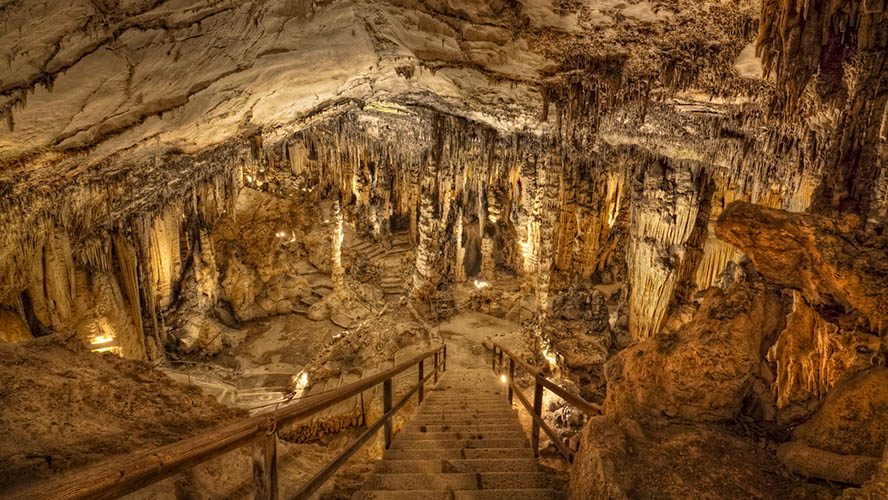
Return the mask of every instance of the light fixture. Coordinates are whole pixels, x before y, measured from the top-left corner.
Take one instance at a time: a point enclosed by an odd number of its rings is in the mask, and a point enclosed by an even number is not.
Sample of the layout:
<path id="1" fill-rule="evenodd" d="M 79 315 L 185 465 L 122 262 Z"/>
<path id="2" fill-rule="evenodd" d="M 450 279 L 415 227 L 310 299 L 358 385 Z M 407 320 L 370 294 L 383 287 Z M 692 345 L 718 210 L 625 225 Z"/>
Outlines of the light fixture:
<path id="1" fill-rule="evenodd" d="M 501 383 L 506 384 L 507 382 L 507 377 L 505 375 L 501 375 L 500 378 Z"/>
<path id="2" fill-rule="evenodd" d="M 489 283 L 487 282 L 482 281 L 474 280 L 474 286 L 478 289 L 480 289 L 489 286 Z"/>

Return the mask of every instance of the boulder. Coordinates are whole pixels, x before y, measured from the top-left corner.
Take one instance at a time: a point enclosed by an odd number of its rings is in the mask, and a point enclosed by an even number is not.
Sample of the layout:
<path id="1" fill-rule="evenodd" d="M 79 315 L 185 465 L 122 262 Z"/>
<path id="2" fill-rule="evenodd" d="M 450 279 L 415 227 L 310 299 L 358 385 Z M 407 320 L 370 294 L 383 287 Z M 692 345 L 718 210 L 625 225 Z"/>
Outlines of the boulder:
<path id="1" fill-rule="evenodd" d="M 751 283 L 743 282 L 732 285 L 727 291 L 712 287 L 707 293 L 700 308 L 691 321 L 674 333 L 663 333 L 633 345 L 622 351 L 606 364 L 607 395 L 604 414 L 613 417 L 636 415 L 669 416 L 701 421 L 724 421 L 736 418 L 742 409 L 743 401 L 760 371 L 763 341 L 771 337 L 782 328 L 782 306 L 777 296 L 761 282 Z"/>
<path id="2" fill-rule="evenodd" d="M 735 436 L 722 427 L 710 424 L 672 422 L 664 419 L 638 420 L 624 418 L 618 422 L 606 416 L 591 417 L 581 435 L 578 453 L 571 468 L 570 497 L 574 500 L 714 500 L 755 498 L 765 500 L 788 500 L 795 485 L 793 479 L 787 479 L 778 460 L 754 441 Z"/>
<path id="3" fill-rule="evenodd" d="M 864 455 L 872 457 L 880 457 L 888 440 L 888 367 L 877 367 L 864 372 L 844 378 L 828 393 L 822 405 L 808 421 L 795 428 L 792 439 L 803 442 L 812 447 L 835 453 L 850 455 Z"/>
<path id="4" fill-rule="evenodd" d="M 842 496 L 837 500 L 882 500 L 888 498 L 888 445 L 886 447 L 880 466 L 867 483 L 864 484 L 862 488 L 852 488 L 846 489 Z"/>
<path id="5" fill-rule="evenodd" d="M 879 460 L 872 457 L 857 455 L 845 455 L 831 452 L 811 447 L 803 443 L 794 441 L 780 445 L 777 451 L 777 456 L 790 471 L 800 475 L 844 483 L 860 485 L 869 480 L 878 468 Z"/>
<path id="6" fill-rule="evenodd" d="M 831 315 L 840 316 L 853 311 L 860 316 L 846 319 L 849 324 L 839 326 L 851 330 L 861 325 L 873 331 L 886 331 L 888 327 L 888 288 L 884 285 L 888 272 L 888 237 L 865 233 L 860 227 L 860 220 L 852 216 L 841 219 L 803 213 L 793 213 L 738 201 L 729 205 L 720 216 L 716 225 L 716 236 L 736 246 L 751 258 L 757 271 L 769 281 L 801 291 L 808 303 L 827 310 Z"/>
<path id="7" fill-rule="evenodd" d="M 27 325 L 18 314 L 0 307 L 0 341 L 7 342 L 19 342 L 31 340 L 33 337 Z"/>

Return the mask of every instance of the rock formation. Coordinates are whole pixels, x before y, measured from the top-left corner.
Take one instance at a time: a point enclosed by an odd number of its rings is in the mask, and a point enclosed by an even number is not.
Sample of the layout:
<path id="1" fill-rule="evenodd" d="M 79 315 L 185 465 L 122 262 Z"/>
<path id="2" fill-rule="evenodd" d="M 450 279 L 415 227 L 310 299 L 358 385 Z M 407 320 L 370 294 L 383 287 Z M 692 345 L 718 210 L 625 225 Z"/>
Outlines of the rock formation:
<path id="1" fill-rule="evenodd" d="M 667 416 L 702 421 L 727 421 L 739 416 L 743 403 L 759 373 L 763 351 L 782 327 L 782 306 L 775 294 L 760 283 L 736 283 L 724 292 L 716 288 L 710 289 L 699 310 L 690 322 L 674 333 L 664 333 L 625 349 L 607 363 L 605 371 L 608 385 L 605 414 L 614 418 L 626 416 Z"/>
<path id="2" fill-rule="evenodd" d="M 859 495 L 878 495 L 884 481 L 876 474 L 886 441 L 884 383 L 888 354 L 888 9 L 886 1 L 540 0 L 214 0 L 134 2 L 17 0 L 0 5 L 0 235 L 0 346 L 15 353 L 60 335 L 83 343 L 101 365 L 108 352 L 189 378 L 199 374 L 221 394 L 256 391 L 256 410 L 288 402 L 297 393 L 324 390 L 365 374 L 357 365 L 380 365 L 439 339 L 441 322 L 472 310 L 521 324 L 510 334 L 547 376 L 605 408 L 585 429 L 573 473 L 577 498 L 796 498 L 838 497 L 840 487 L 807 481 L 803 476 L 860 485 Z M 310 422 L 292 431 L 300 440 L 359 424 L 363 403 L 331 417 L 332 427 Z M 584 418 L 559 408 L 545 418 L 577 426 Z"/>

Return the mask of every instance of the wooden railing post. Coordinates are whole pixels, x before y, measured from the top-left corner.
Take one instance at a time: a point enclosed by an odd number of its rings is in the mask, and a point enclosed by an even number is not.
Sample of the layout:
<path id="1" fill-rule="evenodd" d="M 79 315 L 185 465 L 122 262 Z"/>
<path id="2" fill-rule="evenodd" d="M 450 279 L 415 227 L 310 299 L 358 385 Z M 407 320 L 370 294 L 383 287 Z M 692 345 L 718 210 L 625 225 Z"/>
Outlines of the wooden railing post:
<path id="1" fill-rule="evenodd" d="M 438 373 L 440 368 L 439 365 L 439 354 L 437 351 L 434 355 L 434 375 L 433 379 L 435 384 L 437 384 L 438 380 Z"/>
<path id="2" fill-rule="evenodd" d="M 492 363 L 492 368 L 495 374 L 496 372 L 497 374 L 497 367 L 496 363 L 497 359 L 497 348 L 494 344 L 493 352 Z"/>
<path id="3" fill-rule="evenodd" d="M 252 446 L 253 475 L 254 495 L 254 500 L 278 500 L 277 453 L 277 433 L 274 432 L 254 442 Z"/>
<path id="4" fill-rule="evenodd" d="M 512 404 L 513 400 L 513 392 L 512 381 L 514 380 L 515 366 L 514 360 L 513 360 L 510 355 L 509 362 L 508 397 L 509 404 Z"/>
<path id="5" fill-rule="evenodd" d="M 392 407 L 392 379 L 391 378 L 384 380 L 383 387 L 383 414 L 389 413 Z M 385 448 L 388 449 L 392 441 L 392 419 L 389 419 L 385 424 L 384 428 L 385 442 Z"/>
<path id="6" fill-rule="evenodd" d="M 443 349 L 443 367 L 442 365 L 443 370 L 441 370 L 446 372 L 447 352 L 447 350 L 446 343 Z"/>
<path id="7" fill-rule="evenodd" d="M 423 384 L 424 376 L 424 360 L 420 360 L 418 364 L 418 382 L 419 386 L 418 395 L 418 402 L 421 403 L 424 398 L 424 382 Z"/>
<path id="8" fill-rule="evenodd" d="M 500 350 L 499 353 L 498 365 L 499 367 L 499 373 L 502 373 L 503 371 L 504 366 L 503 363 L 503 354 L 504 354 L 502 350 Z"/>
<path id="9" fill-rule="evenodd" d="M 533 411 L 538 417 L 542 417 L 542 404 L 543 386 L 540 382 L 538 374 L 535 378 L 534 396 Z M 532 428 L 531 445 L 535 457 L 539 457 L 539 444 L 540 426 L 537 420 L 534 419 Z"/>

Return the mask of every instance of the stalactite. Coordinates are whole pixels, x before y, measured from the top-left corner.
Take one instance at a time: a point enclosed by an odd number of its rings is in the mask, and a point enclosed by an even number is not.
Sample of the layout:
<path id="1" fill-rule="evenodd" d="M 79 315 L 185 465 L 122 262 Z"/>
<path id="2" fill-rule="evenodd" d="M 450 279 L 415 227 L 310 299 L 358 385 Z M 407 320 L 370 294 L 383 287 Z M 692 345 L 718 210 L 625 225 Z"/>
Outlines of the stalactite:
<path id="1" fill-rule="evenodd" d="M 131 317 L 137 331 L 141 334 L 143 349 L 145 349 L 144 330 L 141 311 L 141 301 L 138 272 L 138 262 L 137 251 L 128 238 L 119 234 L 114 237 L 113 244 L 116 257 L 118 273 L 118 279 L 121 284 L 129 305 Z"/>
<path id="2" fill-rule="evenodd" d="M 172 290 L 173 284 L 179 275 L 181 266 L 180 258 L 179 237 L 180 232 L 179 221 L 182 209 L 173 205 L 154 218 L 151 229 L 149 251 L 153 282 L 152 292 L 158 305 L 162 309 L 169 307 L 172 297 Z"/>
<path id="3" fill-rule="evenodd" d="M 165 346 L 166 334 L 162 331 L 158 320 L 157 299 L 155 291 L 153 272 L 151 265 L 150 246 L 150 236 L 152 220 L 146 215 L 136 221 L 136 226 L 135 236 L 138 246 L 140 265 L 140 275 L 142 279 L 142 289 L 144 290 L 145 308 L 151 316 L 154 346 L 149 346 L 148 350 L 152 358 L 156 360 Z"/>
<path id="4" fill-rule="evenodd" d="M 631 234 L 628 263 L 629 267 L 629 279 L 632 286 L 630 297 L 630 331 L 634 338 L 644 339 L 657 333 L 664 322 L 683 268 L 682 263 L 687 253 L 686 244 L 697 224 L 700 195 L 700 165 L 684 162 L 673 163 L 654 159 L 639 169 L 641 173 L 638 186 L 633 196 Z"/>
<path id="5" fill-rule="evenodd" d="M 837 326 L 826 321 L 806 302 L 801 293 L 795 291 L 793 311 L 788 317 L 786 328 L 768 354 L 768 360 L 777 364 L 777 377 L 773 386 L 779 408 L 784 408 L 792 404 L 804 404 L 808 396 L 822 399 L 842 376 L 871 368 L 873 360 L 872 353 L 879 351 L 879 340 L 876 336 L 850 331 L 842 331 Z"/>

